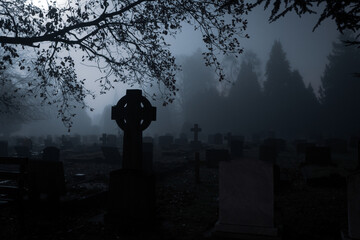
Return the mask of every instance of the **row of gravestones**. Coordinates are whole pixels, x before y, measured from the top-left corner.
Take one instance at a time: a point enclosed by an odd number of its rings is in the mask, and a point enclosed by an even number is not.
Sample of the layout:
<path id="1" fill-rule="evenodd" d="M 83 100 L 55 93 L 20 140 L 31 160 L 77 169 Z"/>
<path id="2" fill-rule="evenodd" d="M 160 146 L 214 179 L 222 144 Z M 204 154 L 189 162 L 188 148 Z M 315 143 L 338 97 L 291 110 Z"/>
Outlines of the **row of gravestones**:
<path id="1" fill-rule="evenodd" d="M 139 227 L 144 221 L 148 226 L 155 214 L 155 180 L 153 174 L 149 174 L 144 171 L 142 133 L 156 118 L 156 110 L 142 95 L 140 90 L 127 90 L 127 94 L 112 109 L 112 119 L 116 120 L 120 128 L 124 130 L 123 169 L 114 171 L 110 173 L 108 212 L 105 219 L 121 223 L 122 227 L 131 225 Z M 276 237 L 278 233 L 274 219 L 274 177 L 273 160 L 266 161 L 241 159 L 241 161 L 221 161 L 219 168 L 219 220 L 216 225 L 214 233 L 221 233 L 226 232 L 244 234 L 263 235 Z M 269 143 L 261 150 L 276 154 L 282 147 L 282 142 L 276 141 L 275 147 Z M 198 143 L 198 134 L 201 129 L 196 125 L 191 129 L 194 133 L 194 146 Z M 358 205 L 358 197 L 353 202 Z M 348 221 L 351 226 L 355 220 Z M 351 230 L 350 235 L 355 236 Z M 355 217 L 359 217 L 358 212 Z"/>
<path id="2" fill-rule="evenodd" d="M 63 164 L 59 159 L 59 149 L 55 147 L 46 147 L 43 151 L 41 159 L 33 159 L 29 160 L 28 164 L 26 184 L 29 192 L 29 196 L 31 200 L 38 200 L 44 194 L 48 199 L 52 201 L 58 201 L 61 195 L 65 195 L 65 178 Z"/>
<path id="3" fill-rule="evenodd" d="M 276 238 L 279 233 L 275 224 L 274 199 L 278 182 L 276 180 L 280 176 L 274 176 L 280 173 L 275 164 L 277 151 L 274 147 L 265 146 L 260 149 L 259 160 L 253 159 L 230 160 L 229 154 L 227 150 L 217 150 L 213 149 L 205 151 L 208 164 L 213 164 L 214 158 L 223 159 L 219 163 L 219 218 L 212 234 L 221 236 L 225 233 L 244 235 L 263 235 Z M 358 239 L 360 235 L 360 172 L 349 175 L 347 181 L 348 203 L 348 230 L 342 232 L 344 239 Z M 329 159 L 330 155 L 328 149 L 320 147 L 316 149 L 312 149 L 306 161 L 322 165 L 326 163 L 322 160 L 318 161 L 317 158 L 325 158 Z"/>

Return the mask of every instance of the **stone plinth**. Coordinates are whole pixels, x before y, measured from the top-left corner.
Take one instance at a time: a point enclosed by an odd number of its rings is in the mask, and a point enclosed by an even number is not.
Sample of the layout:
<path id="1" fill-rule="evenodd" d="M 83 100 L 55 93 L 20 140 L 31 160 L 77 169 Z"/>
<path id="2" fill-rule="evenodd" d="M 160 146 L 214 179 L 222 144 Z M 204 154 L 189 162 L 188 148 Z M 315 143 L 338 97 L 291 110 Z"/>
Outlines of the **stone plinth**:
<path id="1" fill-rule="evenodd" d="M 146 174 L 140 171 L 132 169 L 120 169 L 110 173 L 110 180 L 108 202 L 108 213 L 105 220 L 110 222 L 122 224 L 128 224 L 132 226 L 135 224 L 140 224 L 144 223 L 151 224 L 147 221 L 154 219 L 156 207 L 155 202 L 155 176 L 153 175 Z"/>

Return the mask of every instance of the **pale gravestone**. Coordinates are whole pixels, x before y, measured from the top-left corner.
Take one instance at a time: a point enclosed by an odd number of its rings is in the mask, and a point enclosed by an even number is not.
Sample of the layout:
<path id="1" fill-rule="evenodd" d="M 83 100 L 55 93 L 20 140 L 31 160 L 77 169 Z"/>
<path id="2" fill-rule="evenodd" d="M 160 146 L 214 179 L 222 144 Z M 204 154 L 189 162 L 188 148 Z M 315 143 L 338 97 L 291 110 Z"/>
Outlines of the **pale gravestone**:
<path id="1" fill-rule="evenodd" d="M 142 90 L 127 90 L 126 95 L 119 100 L 116 106 L 112 106 L 112 118 L 124 132 L 123 149 L 123 158 L 122 169 L 110 172 L 108 207 L 108 212 L 105 217 L 106 221 L 119 224 L 123 228 L 139 225 L 150 224 L 155 214 L 155 176 L 144 171 L 142 136 L 142 132 L 149 126 L 151 122 L 156 120 L 156 108 L 152 106 L 146 98 L 142 96 Z"/>
<path id="2" fill-rule="evenodd" d="M 220 162 L 219 171 L 219 219 L 215 226 L 213 234 L 218 235 L 226 235 L 230 234 L 238 237 L 246 235 L 276 237 L 278 233 L 277 228 L 275 228 L 274 207 L 273 164 L 252 159 L 244 159 L 241 161 Z"/>
<path id="3" fill-rule="evenodd" d="M 348 234 L 351 239 L 360 239 L 360 173 L 358 172 L 348 176 L 347 186 L 348 210 Z"/>

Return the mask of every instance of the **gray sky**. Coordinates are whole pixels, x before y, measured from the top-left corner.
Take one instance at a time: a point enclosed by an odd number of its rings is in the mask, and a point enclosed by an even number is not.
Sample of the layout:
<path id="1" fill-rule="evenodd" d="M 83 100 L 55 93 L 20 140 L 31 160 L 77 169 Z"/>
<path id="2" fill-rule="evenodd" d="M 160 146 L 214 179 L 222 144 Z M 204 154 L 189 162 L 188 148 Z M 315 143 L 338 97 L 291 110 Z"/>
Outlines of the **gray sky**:
<path id="1" fill-rule="evenodd" d="M 242 39 L 241 42 L 246 50 L 251 50 L 259 56 L 264 70 L 271 47 L 275 40 L 280 40 L 286 53 L 292 68 L 299 70 L 306 84 L 312 81 L 315 91 L 317 91 L 324 68 L 327 61 L 327 57 L 331 51 L 332 47 L 332 42 L 335 41 L 338 35 L 335 24 L 330 21 L 325 21 L 314 33 L 312 31 L 318 17 L 314 15 L 299 17 L 293 14 L 287 16 L 274 23 L 269 24 L 267 20 L 269 16 L 269 12 L 264 12 L 262 8 L 258 8 L 248 15 L 249 26 L 246 33 L 250 34 L 250 39 Z M 175 56 L 182 55 L 190 55 L 195 52 L 198 48 L 203 48 L 200 32 L 194 32 L 192 26 L 185 26 L 176 39 L 170 39 L 171 46 L 171 50 Z M 89 114 L 92 118 L 96 115 L 101 113 L 105 105 L 109 104 L 114 105 L 121 96 L 125 94 L 126 85 L 117 85 L 116 90 L 109 92 L 105 95 L 98 96 L 95 100 L 88 100 L 90 106 L 95 108 L 95 111 Z M 88 79 L 88 88 L 93 89 L 98 92 L 98 83 L 94 83 L 94 79 L 100 76 L 98 69 L 81 66 L 79 69 L 79 77 Z"/>

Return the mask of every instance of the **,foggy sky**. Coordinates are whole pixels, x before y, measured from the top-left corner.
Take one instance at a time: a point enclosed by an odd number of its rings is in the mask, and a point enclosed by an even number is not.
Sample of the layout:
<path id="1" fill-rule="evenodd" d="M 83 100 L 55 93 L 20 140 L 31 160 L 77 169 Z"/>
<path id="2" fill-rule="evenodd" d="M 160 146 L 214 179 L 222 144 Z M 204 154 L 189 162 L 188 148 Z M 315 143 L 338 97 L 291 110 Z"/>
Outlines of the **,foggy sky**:
<path id="1" fill-rule="evenodd" d="M 261 61 L 262 74 L 260 80 L 264 77 L 264 71 L 271 47 L 275 40 L 280 40 L 286 53 L 292 69 L 298 69 L 306 84 L 312 83 L 316 94 L 327 60 L 327 56 L 331 53 L 332 47 L 332 42 L 337 40 L 338 34 L 335 24 L 329 20 L 325 21 L 315 32 L 312 32 L 313 27 L 316 23 L 318 16 L 314 15 L 306 15 L 300 18 L 294 14 L 290 14 L 274 23 L 268 23 L 269 11 L 265 11 L 261 7 L 257 8 L 247 16 L 249 24 L 246 33 L 250 34 L 250 39 L 239 39 L 245 50 L 250 50 L 257 54 Z M 116 90 L 112 90 L 104 95 L 99 95 L 99 83 L 94 81 L 102 75 L 97 68 L 83 65 L 78 65 L 77 69 L 79 79 L 87 78 L 86 87 L 94 91 L 98 97 L 94 100 L 88 99 L 89 106 L 95 109 L 93 112 L 87 111 L 92 120 L 93 124 L 100 124 L 101 115 L 106 105 L 115 105 L 118 100 L 124 95 L 126 90 L 129 86 L 121 84 L 115 84 Z M 194 32 L 193 27 L 189 25 L 185 25 L 182 32 L 174 39 L 168 39 L 171 46 L 171 50 L 175 56 L 190 56 L 200 48 L 205 48 L 202 42 L 202 38 L 200 32 Z M 74 56 L 74 59 L 80 64 L 80 56 Z"/>
<path id="2" fill-rule="evenodd" d="M 262 67 L 264 70 L 271 47 L 275 40 L 281 41 L 290 63 L 293 69 L 298 69 L 306 84 L 310 82 L 312 83 L 316 93 L 320 83 L 320 79 L 327 61 L 327 57 L 330 53 L 332 48 L 332 42 L 336 41 L 338 34 L 335 24 L 327 19 L 315 32 L 312 32 L 313 27 L 316 23 L 318 16 L 314 15 L 306 15 L 300 18 L 294 14 L 290 14 L 274 23 L 268 23 L 269 11 L 265 12 L 262 8 L 258 8 L 248 15 L 249 24 L 246 33 L 250 34 L 250 39 L 240 39 L 245 49 L 250 49 L 258 55 L 261 61 Z M 171 46 L 171 50 L 175 56 L 190 55 L 195 52 L 198 48 L 204 48 L 201 36 L 199 32 L 194 32 L 192 26 L 186 25 L 176 39 L 170 39 Z M 90 115 L 93 119 L 97 114 L 101 114 L 103 107 L 108 104 L 115 104 L 118 99 L 125 94 L 126 85 L 118 85 L 116 91 L 111 91 L 104 95 L 99 96 L 94 100 L 89 100 L 89 104 L 96 109 Z M 79 69 L 79 77 L 88 79 L 88 88 L 98 91 L 98 84 L 94 82 L 95 77 L 100 75 L 97 69 L 81 66 Z"/>

